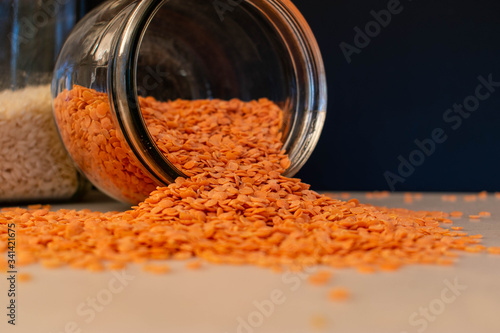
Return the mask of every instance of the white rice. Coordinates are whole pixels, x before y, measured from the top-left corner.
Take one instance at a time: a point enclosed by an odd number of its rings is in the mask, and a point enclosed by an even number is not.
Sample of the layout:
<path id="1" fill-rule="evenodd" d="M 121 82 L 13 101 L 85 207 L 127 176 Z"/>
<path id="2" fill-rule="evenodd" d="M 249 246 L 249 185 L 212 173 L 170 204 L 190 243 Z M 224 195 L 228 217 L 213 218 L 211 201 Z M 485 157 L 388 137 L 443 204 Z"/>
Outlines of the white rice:
<path id="1" fill-rule="evenodd" d="M 77 172 L 66 152 L 59 138 L 53 118 L 50 89 L 49 85 L 33 86 L 14 91 L 6 90 L 0 93 L 0 202 L 13 201 L 28 201 L 66 199 L 74 195 L 78 188 L 78 179 Z"/>

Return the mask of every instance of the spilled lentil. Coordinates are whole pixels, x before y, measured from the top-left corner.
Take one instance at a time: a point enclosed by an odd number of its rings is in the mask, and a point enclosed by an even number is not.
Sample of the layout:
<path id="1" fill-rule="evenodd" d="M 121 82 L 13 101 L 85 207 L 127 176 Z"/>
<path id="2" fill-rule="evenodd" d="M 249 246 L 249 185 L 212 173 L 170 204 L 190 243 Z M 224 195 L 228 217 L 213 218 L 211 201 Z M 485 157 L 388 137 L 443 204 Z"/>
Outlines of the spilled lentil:
<path id="1" fill-rule="evenodd" d="M 80 86 L 59 95 L 54 104 L 63 139 L 84 170 L 90 171 L 101 181 L 111 182 L 123 198 L 136 200 L 149 193 L 146 199 L 126 212 L 101 212 L 67 210 L 51 211 L 49 206 L 2 209 L 0 213 L 0 251 L 7 250 L 7 224 L 16 223 L 18 265 L 40 262 L 44 267 L 53 268 L 65 265 L 97 271 L 104 269 L 120 269 L 130 262 L 143 263 L 144 270 L 160 274 L 168 272 L 168 266 L 158 266 L 147 263 L 153 260 L 200 258 L 213 263 L 252 264 L 278 270 L 282 267 L 298 268 L 320 264 L 334 267 L 355 267 L 361 272 L 369 273 L 379 270 L 394 270 L 405 264 L 451 264 L 457 255 L 453 250 L 480 251 L 486 249 L 479 245 L 480 239 L 462 232 L 441 227 L 441 223 L 451 223 L 448 213 L 384 208 L 359 203 L 357 199 L 343 201 L 318 194 L 298 179 L 281 176 L 290 163 L 281 143 L 282 112 L 277 105 L 267 99 L 245 102 L 234 99 L 230 101 L 208 100 L 159 102 L 150 97 L 140 99 L 143 115 L 152 136 L 160 149 L 188 178 L 177 178 L 173 184 L 157 188 L 137 164 L 112 122 L 107 95 Z M 344 290 L 333 290 L 329 296 L 335 300 L 346 298 Z M 325 274 L 312 283 L 329 280 Z"/>
<path id="2" fill-rule="evenodd" d="M 320 286 L 328 284 L 332 276 L 332 274 L 330 271 L 322 270 L 313 274 L 308 277 L 308 281 L 311 285 Z"/>
<path id="3" fill-rule="evenodd" d="M 331 301 L 343 301 L 347 300 L 350 296 L 350 294 L 348 290 L 346 288 L 342 287 L 335 287 L 329 291 L 328 296 Z"/>

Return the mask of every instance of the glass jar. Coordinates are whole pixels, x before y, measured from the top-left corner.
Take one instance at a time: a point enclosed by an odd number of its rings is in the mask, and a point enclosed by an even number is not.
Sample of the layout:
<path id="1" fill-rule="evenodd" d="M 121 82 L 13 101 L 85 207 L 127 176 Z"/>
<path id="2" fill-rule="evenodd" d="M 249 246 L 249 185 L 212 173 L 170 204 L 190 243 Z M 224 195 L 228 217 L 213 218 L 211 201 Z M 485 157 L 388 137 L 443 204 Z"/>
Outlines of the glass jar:
<path id="1" fill-rule="evenodd" d="M 77 165 L 94 185 L 109 195 L 119 200 L 135 203 L 145 198 L 156 186 L 169 184 L 184 174 L 161 153 L 143 119 L 139 103 L 139 96 L 150 96 L 162 101 L 178 99 L 231 99 L 252 100 L 265 97 L 278 104 L 284 113 L 283 132 L 284 149 L 288 152 L 291 164 L 284 174 L 292 177 L 308 159 L 319 139 L 326 113 L 326 82 L 321 55 L 312 32 L 298 10 L 288 0 L 251 0 L 247 1 L 225 0 L 110 0 L 95 9 L 80 21 L 66 41 L 58 59 L 53 78 L 52 93 L 57 124 L 64 143 Z"/>
<path id="2" fill-rule="evenodd" d="M 53 118 L 50 86 L 54 66 L 60 49 L 80 15 L 82 10 L 80 1 L 68 0 L 46 0 L 42 1 L 20 0 L 0 1 L 0 70 L 2 74 L 0 81 L 0 203 L 39 202 L 70 199 L 81 193 L 88 183 L 80 176 L 60 140 Z"/>

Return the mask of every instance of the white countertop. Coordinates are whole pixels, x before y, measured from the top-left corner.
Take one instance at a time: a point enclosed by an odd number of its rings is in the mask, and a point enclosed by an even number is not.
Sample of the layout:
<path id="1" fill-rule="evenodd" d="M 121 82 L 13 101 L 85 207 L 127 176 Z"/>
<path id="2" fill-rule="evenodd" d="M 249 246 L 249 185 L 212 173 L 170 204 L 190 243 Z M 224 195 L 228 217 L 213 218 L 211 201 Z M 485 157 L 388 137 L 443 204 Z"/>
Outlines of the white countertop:
<path id="1" fill-rule="evenodd" d="M 463 253 L 455 266 L 407 266 L 395 272 L 385 272 L 366 275 L 350 269 L 334 270 L 331 282 L 325 286 L 313 286 L 306 281 L 307 273 L 300 274 L 291 272 L 278 273 L 251 266 L 221 266 L 203 263 L 202 268 L 196 271 L 185 269 L 186 261 L 168 261 L 171 272 L 164 275 L 154 275 L 142 271 L 139 265 L 131 265 L 123 271 L 95 273 L 67 268 L 50 270 L 36 265 L 20 267 L 18 271 L 32 275 L 32 281 L 18 283 L 16 327 L 7 324 L 7 299 L 8 281 L 2 277 L 0 284 L 0 332 L 26 332 L 49 333 L 84 332 L 100 333 L 155 332 L 251 333 L 268 332 L 367 332 L 372 333 L 459 332 L 500 333 L 500 255 Z M 454 226 L 463 226 L 465 232 L 484 235 L 483 246 L 500 246 L 500 200 L 491 194 L 484 200 L 466 203 L 460 193 L 456 202 L 443 202 L 440 194 L 425 194 L 422 200 L 408 204 L 403 201 L 403 194 L 391 194 L 388 198 L 367 200 L 364 193 L 350 193 L 362 202 L 385 206 L 448 211 L 459 210 L 464 212 L 466 217 L 454 220 Z M 57 205 L 53 209 L 62 208 L 89 209 L 103 211 L 128 209 L 126 205 L 114 202 L 98 194 L 92 194 L 84 203 Z M 328 291 L 335 286 L 346 287 L 351 293 L 350 299 L 343 302 L 333 302 L 328 299 Z M 473 223 L 467 216 L 482 211 L 490 211 L 492 216 Z"/>

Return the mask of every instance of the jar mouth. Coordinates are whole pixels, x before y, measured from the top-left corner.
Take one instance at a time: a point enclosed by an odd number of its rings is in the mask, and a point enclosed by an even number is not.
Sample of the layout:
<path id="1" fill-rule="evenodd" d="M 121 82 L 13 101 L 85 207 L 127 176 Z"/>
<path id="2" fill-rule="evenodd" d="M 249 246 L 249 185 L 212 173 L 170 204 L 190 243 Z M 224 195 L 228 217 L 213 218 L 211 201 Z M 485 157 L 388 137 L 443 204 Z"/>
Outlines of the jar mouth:
<path id="1" fill-rule="evenodd" d="M 189 45 L 179 31 L 167 30 L 172 34 L 160 40 L 172 39 L 176 47 L 162 46 L 169 52 L 177 52 L 173 58 L 186 58 L 185 64 L 168 64 L 166 70 L 174 73 L 164 81 L 164 90 L 155 96 L 155 89 L 145 92 L 158 99 L 225 99 L 238 98 L 245 100 L 267 97 L 277 102 L 288 116 L 284 128 L 283 147 L 289 155 L 292 165 L 284 172 L 284 176 L 293 176 L 305 163 L 311 154 L 319 138 L 326 115 L 326 81 L 322 58 L 314 37 L 305 20 L 292 3 L 287 0 L 243 1 L 224 17 L 214 7 L 209 19 L 205 14 L 195 19 L 205 24 L 199 26 L 200 35 L 187 36 L 192 38 Z M 161 48 L 150 41 L 157 20 L 163 22 L 174 19 L 178 13 L 169 12 L 167 7 L 176 0 L 144 0 L 139 2 L 130 14 L 121 34 L 114 55 L 109 62 L 108 89 L 111 107 L 115 109 L 116 119 L 125 139 L 134 154 L 157 184 L 170 184 L 178 177 L 186 177 L 159 149 L 148 130 L 139 105 L 139 97 L 144 90 L 139 81 L 144 83 L 144 76 L 138 68 L 143 63 L 145 44 L 153 48 Z M 238 57 L 244 56 L 242 50 L 255 56 L 240 61 Z M 193 54 L 205 53 L 205 58 L 196 58 Z M 209 51 L 197 48 L 203 42 Z M 189 19 L 196 10 L 190 8 Z M 224 68 L 224 63 L 234 68 Z M 227 36 L 218 36 L 225 31 Z"/>
<path id="2" fill-rule="evenodd" d="M 138 3 L 136 7 L 131 13 L 122 33 L 120 40 L 117 46 L 115 56 L 110 58 L 108 77 L 108 90 L 111 108 L 115 108 L 116 120 L 128 145 L 147 173 L 158 183 L 168 184 L 174 182 L 176 178 L 186 176 L 175 167 L 161 152 L 151 136 L 144 121 L 138 99 L 136 83 L 138 53 L 146 29 L 157 11 L 165 0 L 145 0 Z"/>

